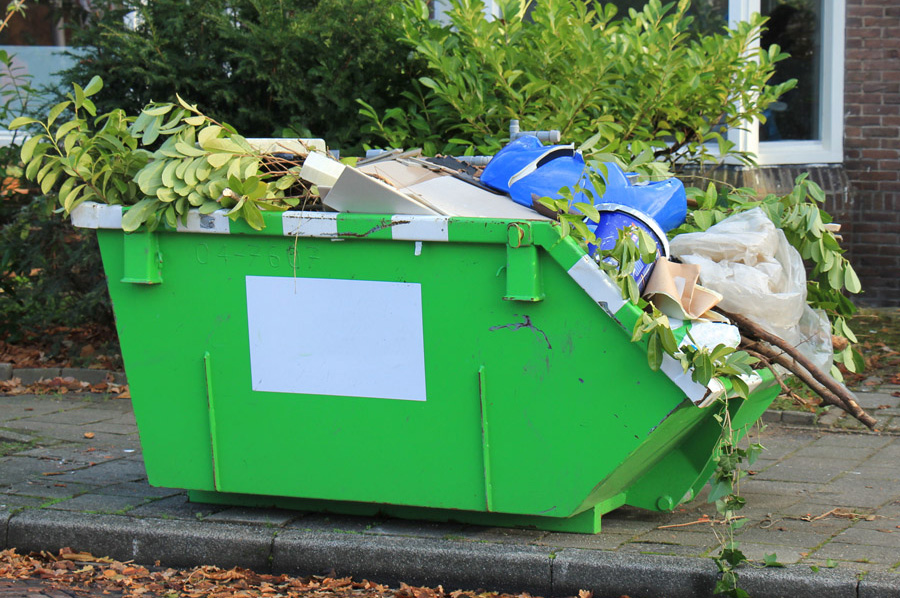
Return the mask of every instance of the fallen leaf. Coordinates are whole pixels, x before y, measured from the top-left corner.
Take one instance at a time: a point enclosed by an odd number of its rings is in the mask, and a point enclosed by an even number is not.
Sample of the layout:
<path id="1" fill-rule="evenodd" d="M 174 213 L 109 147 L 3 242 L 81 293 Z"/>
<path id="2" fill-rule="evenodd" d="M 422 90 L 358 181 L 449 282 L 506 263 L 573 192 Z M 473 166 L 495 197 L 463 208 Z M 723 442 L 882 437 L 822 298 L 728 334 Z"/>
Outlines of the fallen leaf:
<path id="1" fill-rule="evenodd" d="M 85 432 L 83 436 L 88 439 L 93 439 L 95 436 L 96 435 L 92 432 Z"/>

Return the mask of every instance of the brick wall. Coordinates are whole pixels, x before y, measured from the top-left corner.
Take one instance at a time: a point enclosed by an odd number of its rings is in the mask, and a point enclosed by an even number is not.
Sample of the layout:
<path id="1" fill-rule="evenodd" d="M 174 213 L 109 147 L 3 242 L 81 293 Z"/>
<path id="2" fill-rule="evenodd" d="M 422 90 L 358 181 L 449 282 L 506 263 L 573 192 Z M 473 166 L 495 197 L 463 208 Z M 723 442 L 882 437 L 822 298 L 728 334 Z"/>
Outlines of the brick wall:
<path id="1" fill-rule="evenodd" d="M 831 209 L 847 230 L 846 243 L 850 251 L 850 259 L 859 274 L 866 293 L 858 303 L 896 307 L 900 305 L 900 3 L 896 0 L 847 0 L 846 39 L 844 164 L 850 187 L 847 196 L 831 202 Z"/>

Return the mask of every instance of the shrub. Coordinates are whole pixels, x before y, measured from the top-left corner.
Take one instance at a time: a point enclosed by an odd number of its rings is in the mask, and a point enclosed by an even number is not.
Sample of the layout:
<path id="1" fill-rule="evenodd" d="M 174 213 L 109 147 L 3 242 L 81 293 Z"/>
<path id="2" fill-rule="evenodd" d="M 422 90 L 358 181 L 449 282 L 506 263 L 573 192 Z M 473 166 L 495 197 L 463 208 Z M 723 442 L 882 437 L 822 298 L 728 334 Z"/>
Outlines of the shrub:
<path id="1" fill-rule="evenodd" d="M 775 45 L 769 50 L 751 49 L 751 42 L 759 38 L 764 21 L 760 16 L 720 33 L 700 37 L 692 35 L 688 0 L 663 5 L 659 0 L 651 0 L 642 10 L 617 19 L 615 6 L 572 0 L 542 0 L 527 17 L 528 0 L 499 0 L 501 17 L 490 21 L 484 17 L 482 0 L 459 0 L 448 14 L 453 26 L 443 26 L 428 19 L 425 0 L 405 0 L 397 11 L 404 25 L 402 41 L 428 61 L 428 76 L 419 79 L 417 89 L 403 93 L 403 102 L 384 112 L 363 102 L 363 112 L 370 121 L 369 130 L 393 147 L 423 146 L 426 152 L 471 150 L 490 154 L 499 149 L 510 119 L 520 119 L 522 129 L 560 129 L 564 140 L 581 143 L 593 137 L 601 151 L 616 154 L 627 161 L 646 152 L 659 161 L 701 161 L 711 158 L 708 143 L 717 144 L 720 155 L 731 154 L 749 162 L 753 157 L 736 151 L 723 132 L 761 114 L 767 105 L 796 83 L 792 80 L 773 87 L 766 86 L 776 62 L 785 57 Z"/>
<path id="2" fill-rule="evenodd" d="M 393 105 L 417 75 L 418 69 L 407 48 L 395 41 L 402 32 L 387 0 L 285 0 L 277 3 L 261 0 L 124 0 L 94 2 L 96 18 L 84 29 L 75 33 L 74 43 L 77 65 L 61 74 L 64 81 L 86 81 L 101 75 L 107 86 L 95 99 L 100 115 L 118 108 L 135 115 L 149 102 L 175 101 L 175 93 L 197 102 L 204 112 L 252 136 L 280 136 L 286 126 L 296 135 L 324 137 L 330 144 L 347 150 L 361 142 L 363 123 L 354 100 L 360 96 L 380 109 Z"/>

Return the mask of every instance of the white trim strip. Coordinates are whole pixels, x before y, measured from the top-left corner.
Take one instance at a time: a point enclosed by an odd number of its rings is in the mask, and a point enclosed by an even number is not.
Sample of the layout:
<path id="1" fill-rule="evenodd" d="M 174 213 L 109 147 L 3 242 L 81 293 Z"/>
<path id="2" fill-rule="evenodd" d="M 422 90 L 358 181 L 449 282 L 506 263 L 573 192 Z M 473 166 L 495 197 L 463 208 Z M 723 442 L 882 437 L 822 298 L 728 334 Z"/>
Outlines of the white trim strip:
<path id="1" fill-rule="evenodd" d="M 686 395 L 693 403 L 698 404 L 702 402 L 707 393 L 710 389 L 692 380 L 692 373 L 690 369 L 685 372 L 680 361 L 665 353 L 660 368 Z"/>
<path id="2" fill-rule="evenodd" d="M 108 205 L 91 202 L 84 202 L 75 207 L 70 214 L 71 221 L 74 226 L 79 228 L 94 229 L 121 229 L 122 217 L 122 206 L 116 205 Z"/>
<path id="3" fill-rule="evenodd" d="M 569 276 L 596 302 L 610 314 L 615 314 L 624 306 L 625 302 L 618 287 L 606 273 L 602 271 L 590 257 L 584 254 L 568 271 Z"/>
<path id="4" fill-rule="evenodd" d="M 218 234 L 230 234 L 230 219 L 226 216 L 227 210 L 218 210 L 210 214 L 201 214 L 195 210 L 190 210 L 187 215 L 187 225 L 183 224 L 179 219 L 176 225 L 176 231 L 181 232 L 209 233 Z"/>
<path id="5" fill-rule="evenodd" d="M 282 218 L 283 236 L 317 237 L 332 238 L 338 237 L 337 213 L 299 212 L 284 212 Z"/>
<path id="6" fill-rule="evenodd" d="M 394 215 L 391 219 L 392 225 L 391 230 L 392 240 L 417 241 L 426 241 L 449 242 L 449 217 L 412 216 Z"/>

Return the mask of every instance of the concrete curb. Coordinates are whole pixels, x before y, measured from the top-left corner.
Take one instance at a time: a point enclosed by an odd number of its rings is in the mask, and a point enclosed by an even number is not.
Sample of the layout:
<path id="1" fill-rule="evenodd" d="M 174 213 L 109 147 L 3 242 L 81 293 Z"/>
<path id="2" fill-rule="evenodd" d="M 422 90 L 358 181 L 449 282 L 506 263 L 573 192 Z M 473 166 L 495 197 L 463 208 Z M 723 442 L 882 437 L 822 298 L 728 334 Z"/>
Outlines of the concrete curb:
<path id="1" fill-rule="evenodd" d="M 127 380 L 124 372 L 84 368 L 15 368 L 9 363 L 0 363 L 0 381 L 8 380 L 12 378 L 19 378 L 24 385 L 32 384 L 41 380 L 50 380 L 56 377 L 71 377 L 79 381 L 97 384 L 106 381 L 110 375 L 115 384 L 126 384 Z"/>
<path id="2" fill-rule="evenodd" d="M 599 597 L 628 595 L 632 598 L 712 598 L 717 576 L 715 565 L 708 559 L 622 553 L 600 550 L 566 549 L 447 539 L 312 531 L 294 528 L 262 528 L 252 525 L 128 517 L 34 509 L 11 515 L 0 510 L 0 538 L 5 540 L 3 547 L 15 547 L 21 552 L 40 550 L 56 551 L 63 546 L 149 565 L 158 560 L 167 566 L 182 567 L 214 565 L 226 568 L 240 566 L 263 572 L 305 575 L 331 573 L 388 584 L 441 585 L 446 589 L 486 589 L 546 596 L 573 596 L 584 588 Z M 795 598 L 814 595 L 818 598 L 900 598 L 900 575 L 874 574 L 859 581 L 853 571 L 840 569 L 811 571 L 806 565 L 762 569 L 740 568 L 741 586 L 754 597 Z"/>
<path id="3" fill-rule="evenodd" d="M 858 598 L 897 598 L 900 594 L 900 575 L 891 576 L 890 574 L 878 573 L 874 573 L 867 576 L 859 582 Z"/>
<path id="4" fill-rule="evenodd" d="M 142 564 L 151 564 L 158 560 L 171 567 L 190 567 L 206 564 L 227 568 L 239 566 L 265 572 L 270 570 L 269 556 L 275 531 L 224 523 L 210 526 L 201 522 L 154 519 L 141 519 L 112 515 L 96 515 L 46 510 L 26 510 L 12 517 L 8 524 L 7 544 L 22 552 L 41 550 L 55 551 L 67 546 L 124 561 L 133 560 Z"/>
<path id="5" fill-rule="evenodd" d="M 446 588 L 486 589 L 517 593 L 524 589 L 536 595 L 549 596 L 553 593 L 551 548 L 388 536 L 375 536 L 286 530 L 278 535 L 274 544 L 273 571 L 304 575 L 326 573 L 332 570 L 342 576 L 347 575 L 362 579 L 368 579 L 396 586 L 401 582 L 418 585 L 442 585 Z"/>

